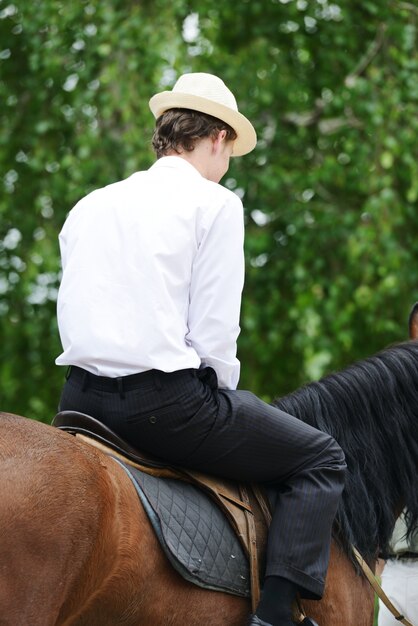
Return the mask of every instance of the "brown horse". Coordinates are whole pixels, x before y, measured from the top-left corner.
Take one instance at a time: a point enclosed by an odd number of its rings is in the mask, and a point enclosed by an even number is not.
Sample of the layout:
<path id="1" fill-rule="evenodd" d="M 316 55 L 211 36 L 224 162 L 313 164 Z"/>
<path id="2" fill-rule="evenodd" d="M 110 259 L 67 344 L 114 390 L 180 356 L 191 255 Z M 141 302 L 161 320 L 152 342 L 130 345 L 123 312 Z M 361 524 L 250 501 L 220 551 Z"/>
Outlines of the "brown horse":
<path id="1" fill-rule="evenodd" d="M 182 579 L 164 556 L 135 491 L 126 474 L 116 462 L 99 451 L 59 430 L 23 417 L 2 413 L 0 417 L 0 626 L 115 626 L 244 626 L 250 610 L 249 602 L 239 597 L 200 588 Z M 408 342 L 390 348 L 345 370 L 302 388 L 276 403 L 285 410 L 333 435 L 345 451 L 349 470 L 346 488 L 337 517 L 325 595 L 321 602 L 306 602 L 304 610 L 322 626 L 372 626 L 374 595 L 369 585 L 357 571 L 350 554 L 350 543 L 355 544 L 372 565 L 389 540 L 398 511 L 406 505 L 414 525 L 418 512 L 418 342 Z"/>

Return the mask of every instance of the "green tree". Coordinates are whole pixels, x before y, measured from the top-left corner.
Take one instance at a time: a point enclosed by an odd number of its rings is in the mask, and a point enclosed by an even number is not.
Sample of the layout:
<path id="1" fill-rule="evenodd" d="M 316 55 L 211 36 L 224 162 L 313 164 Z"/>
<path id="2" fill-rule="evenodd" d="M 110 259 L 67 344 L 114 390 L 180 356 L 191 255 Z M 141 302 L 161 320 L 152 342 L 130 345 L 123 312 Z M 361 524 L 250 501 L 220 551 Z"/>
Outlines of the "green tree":
<path id="1" fill-rule="evenodd" d="M 237 95 L 240 107 L 256 126 L 260 140 L 256 150 L 246 158 L 234 161 L 224 183 L 243 198 L 247 222 L 247 272 L 239 353 L 243 364 L 241 384 L 269 399 L 406 336 L 406 318 L 418 284 L 418 248 L 417 227 L 418 169 L 416 152 L 418 88 L 417 7 L 409 2 L 302 0 L 224 1 L 149 0 L 139 3 L 116 0 L 67 2 L 55 0 L 0 2 L 0 162 L 4 188 L 0 200 L 0 408 L 49 421 L 56 407 L 64 373 L 53 365 L 60 348 L 55 319 L 55 297 L 60 275 L 57 235 L 69 209 L 85 193 L 148 166 L 154 158 L 149 147 L 153 124 L 147 103 L 153 93 L 172 84 L 183 71 L 207 71 L 218 73 Z"/>
<path id="2" fill-rule="evenodd" d="M 417 8 L 410 3 L 355 2 L 335 4 L 327 1 L 283 0 L 279 2 L 244 2 L 238 8 L 232 3 L 219 3 L 216 10 L 208 3 L 206 16 L 199 14 L 201 41 L 210 41 L 217 56 L 206 46 L 217 71 L 224 73 L 244 96 L 245 110 L 255 122 L 260 139 L 256 152 L 231 172 L 230 186 L 241 188 L 248 217 L 247 236 L 248 275 L 244 301 L 240 355 L 245 365 L 241 383 L 269 397 L 288 390 L 406 336 L 406 320 L 417 287 L 417 153 L 418 101 Z"/>

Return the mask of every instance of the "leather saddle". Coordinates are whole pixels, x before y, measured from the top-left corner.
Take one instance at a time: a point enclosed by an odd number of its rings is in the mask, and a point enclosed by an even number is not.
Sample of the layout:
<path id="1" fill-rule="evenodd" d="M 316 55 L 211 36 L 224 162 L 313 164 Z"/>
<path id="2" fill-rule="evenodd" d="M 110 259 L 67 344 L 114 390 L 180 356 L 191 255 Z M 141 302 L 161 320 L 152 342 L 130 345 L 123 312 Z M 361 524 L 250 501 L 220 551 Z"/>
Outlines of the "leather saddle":
<path id="1" fill-rule="evenodd" d="M 105 453 L 145 473 L 156 477 L 176 479 L 190 483 L 201 489 L 212 499 L 225 514 L 236 534 L 248 558 L 251 582 L 251 594 L 253 609 L 257 606 L 260 595 L 260 578 L 263 566 L 263 559 L 268 527 L 271 520 L 270 506 L 266 495 L 259 485 L 241 484 L 215 477 L 196 471 L 168 465 L 162 460 L 143 453 L 135 449 L 102 423 L 89 415 L 73 411 L 62 411 L 55 416 L 52 425 L 75 436 Z"/>

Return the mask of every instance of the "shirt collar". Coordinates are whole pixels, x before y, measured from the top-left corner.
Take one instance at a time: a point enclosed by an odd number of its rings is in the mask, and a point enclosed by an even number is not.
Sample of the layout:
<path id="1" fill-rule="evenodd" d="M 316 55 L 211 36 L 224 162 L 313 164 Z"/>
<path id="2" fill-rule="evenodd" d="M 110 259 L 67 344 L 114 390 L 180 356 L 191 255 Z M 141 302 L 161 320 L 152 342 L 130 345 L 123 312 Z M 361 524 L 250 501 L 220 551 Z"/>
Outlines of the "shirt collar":
<path id="1" fill-rule="evenodd" d="M 185 159 L 181 157 L 177 156 L 165 156 L 160 158 L 152 165 L 150 169 L 165 167 L 175 169 L 181 169 L 190 173 L 193 173 L 201 178 L 202 176 L 199 171 L 190 163 Z"/>

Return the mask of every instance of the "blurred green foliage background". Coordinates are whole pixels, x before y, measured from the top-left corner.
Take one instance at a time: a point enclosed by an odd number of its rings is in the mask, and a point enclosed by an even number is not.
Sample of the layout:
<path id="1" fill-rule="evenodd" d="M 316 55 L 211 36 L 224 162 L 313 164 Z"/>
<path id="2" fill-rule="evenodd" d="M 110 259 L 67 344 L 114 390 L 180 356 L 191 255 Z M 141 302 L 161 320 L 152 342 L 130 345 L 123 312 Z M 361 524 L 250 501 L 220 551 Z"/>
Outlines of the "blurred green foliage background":
<path id="1" fill-rule="evenodd" d="M 418 288 L 418 162 L 417 157 L 418 105 L 418 7 L 415 2 L 372 0 L 196 0 L 101 0 L 0 1 L 0 409 L 48 421 L 56 410 L 64 372 L 53 364 L 61 349 L 54 316 L 60 273 L 57 235 L 70 208 L 87 192 L 149 166 L 154 159 L 150 146 L 153 124 L 147 101 L 155 92 L 171 88 L 179 74 L 188 71 L 208 71 L 220 75 L 236 95 L 241 109 L 253 122 L 260 138 L 255 152 L 234 162 L 223 182 L 244 200 L 247 226 L 247 278 L 243 303 L 239 356 L 242 362 L 241 386 L 269 399 L 406 337 L 406 320 Z"/>

